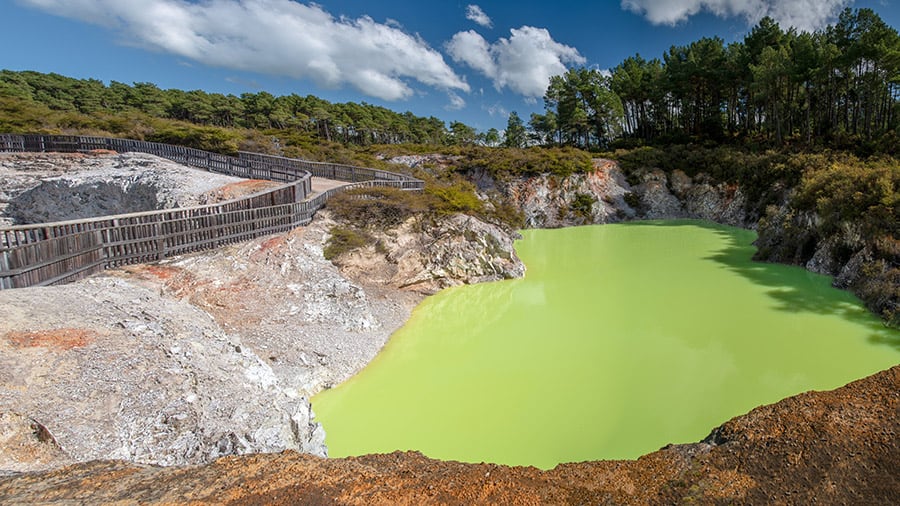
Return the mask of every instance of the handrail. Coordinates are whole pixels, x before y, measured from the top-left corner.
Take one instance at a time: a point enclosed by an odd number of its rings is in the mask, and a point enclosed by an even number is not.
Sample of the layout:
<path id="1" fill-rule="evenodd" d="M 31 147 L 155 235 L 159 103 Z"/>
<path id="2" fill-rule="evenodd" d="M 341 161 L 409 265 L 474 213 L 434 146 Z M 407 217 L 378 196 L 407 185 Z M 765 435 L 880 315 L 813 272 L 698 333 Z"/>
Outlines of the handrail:
<path id="1" fill-rule="evenodd" d="M 126 139 L 80 136 L 0 134 L 0 152 L 86 152 L 96 150 L 148 153 L 201 169 L 245 178 L 266 179 L 286 184 L 273 189 L 215 204 L 0 228 L 0 290 L 4 289 L 66 283 L 114 266 L 160 260 L 175 255 L 204 250 L 273 233 L 283 232 L 308 223 L 330 197 L 349 188 L 361 186 L 390 186 L 408 190 L 422 190 L 425 182 L 409 176 L 375 169 L 242 152 L 235 157 L 179 146 Z M 311 199 L 313 176 L 345 181 L 349 184 L 321 193 Z"/>

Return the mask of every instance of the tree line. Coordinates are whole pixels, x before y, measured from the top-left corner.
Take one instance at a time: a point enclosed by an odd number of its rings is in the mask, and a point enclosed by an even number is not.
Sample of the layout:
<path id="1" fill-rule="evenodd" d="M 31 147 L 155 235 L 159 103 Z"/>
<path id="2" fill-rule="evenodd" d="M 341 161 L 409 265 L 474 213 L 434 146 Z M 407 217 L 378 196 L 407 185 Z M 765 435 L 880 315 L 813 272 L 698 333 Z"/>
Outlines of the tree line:
<path id="1" fill-rule="evenodd" d="M 604 147 L 617 138 L 637 143 L 694 139 L 721 141 L 749 139 L 780 145 L 793 141 L 805 142 L 845 140 L 872 141 L 888 136 L 896 141 L 900 124 L 900 36 L 871 9 L 845 10 L 834 25 L 813 33 L 784 30 L 771 18 L 764 18 L 740 41 L 726 45 L 720 37 L 704 38 L 684 46 L 672 46 L 661 58 L 645 59 L 637 53 L 606 73 L 587 69 L 571 69 L 564 75 L 553 78 L 545 96 L 545 114 L 532 114 L 528 126 L 530 142 L 538 144 L 568 144 L 587 148 Z"/>
<path id="2" fill-rule="evenodd" d="M 333 103 L 311 95 L 301 96 L 294 94 L 277 97 L 265 91 L 236 95 L 172 89 L 163 90 L 151 83 L 140 82 L 130 85 L 114 81 L 107 85 L 97 79 L 76 79 L 52 73 L 0 70 L 0 96 L 41 103 L 55 110 L 92 114 L 100 112 L 117 113 L 129 111 L 140 111 L 153 117 L 184 121 L 200 125 L 232 128 L 292 130 L 309 133 L 324 140 L 358 145 L 407 143 L 442 144 L 448 132 L 443 121 L 434 117 L 418 117 L 409 112 L 397 113 L 386 108 L 365 103 Z"/>

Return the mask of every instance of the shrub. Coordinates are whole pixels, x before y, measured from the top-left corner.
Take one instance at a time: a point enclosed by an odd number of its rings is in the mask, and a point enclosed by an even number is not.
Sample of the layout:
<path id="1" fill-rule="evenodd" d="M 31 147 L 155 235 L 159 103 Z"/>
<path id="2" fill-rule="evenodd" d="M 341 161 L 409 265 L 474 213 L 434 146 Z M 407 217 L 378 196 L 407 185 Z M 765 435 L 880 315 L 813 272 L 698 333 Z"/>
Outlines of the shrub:
<path id="1" fill-rule="evenodd" d="M 459 163 L 459 169 L 463 171 L 483 169 L 489 172 L 493 177 L 501 179 L 513 176 L 527 176 L 543 174 L 552 174 L 560 176 L 566 176 L 579 172 L 587 172 L 593 169 L 591 155 L 584 151 L 572 148 L 502 148 L 469 147 L 463 151 Z"/>
<path id="2" fill-rule="evenodd" d="M 389 187 L 374 187 L 348 190 L 333 197 L 327 202 L 326 207 L 333 212 L 336 218 L 352 224 L 361 229 L 369 227 L 388 227 L 397 225 L 412 216 L 426 212 L 429 208 L 425 195 L 419 192 L 411 192 Z"/>
<path id="3" fill-rule="evenodd" d="M 323 250 L 323 257 L 328 260 L 333 260 L 345 253 L 365 246 L 371 243 L 373 239 L 369 235 L 354 229 L 340 226 L 336 226 L 331 228 L 329 237 Z"/>
<path id="4" fill-rule="evenodd" d="M 873 239 L 887 235 L 896 236 L 900 231 L 897 215 L 900 210 L 900 169 L 893 160 L 880 160 L 864 162 L 853 159 L 832 163 L 826 167 L 807 171 L 803 176 L 794 203 L 800 209 L 816 211 L 823 221 L 819 230 L 825 235 L 835 231 L 842 221 L 858 221 L 863 227 L 865 235 Z"/>
<path id="5" fill-rule="evenodd" d="M 570 205 L 571 210 L 577 215 L 586 218 L 590 218 L 592 215 L 593 206 L 598 200 L 588 194 L 582 193 L 577 193 L 573 201 Z"/>
<path id="6" fill-rule="evenodd" d="M 632 208 L 636 210 L 640 209 L 641 205 L 641 199 L 636 193 L 632 192 L 628 192 L 623 195 L 624 202 Z"/>
<path id="7" fill-rule="evenodd" d="M 458 176 L 447 183 L 439 183 L 432 181 L 426 185 L 425 192 L 430 198 L 428 203 L 439 214 L 445 214 L 462 213 L 474 215 L 480 214 L 485 206 L 477 197 L 474 185 Z"/>
<path id="8" fill-rule="evenodd" d="M 506 198 L 498 197 L 491 200 L 491 210 L 484 217 L 487 221 L 514 229 L 522 229 L 525 225 L 525 213 L 517 206 Z"/>
<path id="9" fill-rule="evenodd" d="M 215 127 L 203 127 L 185 123 L 171 123 L 146 136 L 147 141 L 178 145 L 208 151 L 231 155 L 237 155 L 239 134 L 229 130 Z"/>

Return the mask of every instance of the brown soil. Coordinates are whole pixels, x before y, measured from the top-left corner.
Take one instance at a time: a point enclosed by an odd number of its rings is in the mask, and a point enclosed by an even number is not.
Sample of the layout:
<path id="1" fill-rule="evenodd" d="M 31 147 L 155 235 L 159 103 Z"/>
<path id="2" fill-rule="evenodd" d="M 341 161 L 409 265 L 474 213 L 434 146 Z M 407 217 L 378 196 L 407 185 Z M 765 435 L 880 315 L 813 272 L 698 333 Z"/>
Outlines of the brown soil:
<path id="1" fill-rule="evenodd" d="M 120 268 L 124 272 L 138 280 L 161 282 L 164 292 L 174 297 L 188 300 L 191 304 L 208 312 L 215 317 L 218 322 L 237 328 L 251 327 L 259 322 L 263 317 L 262 313 L 250 310 L 246 304 L 253 299 L 250 293 L 254 285 L 242 276 L 223 284 L 215 279 L 201 279 L 188 270 L 176 266 L 143 264 Z M 267 240 L 263 246 L 277 240 L 279 236 L 274 239 Z"/>
<path id="2" fill-rule="evenodd" d="M 756 409 L 715 429 L 705 442 L 687 445 L 672 445 L 634 461 L 603 461 L 561 465 L 547 472 L 532 468 L 436 461 L 412 452 L 329 460 L 292 453 L 227 457 L 203 467 L 159 468 L 110 461 L 81 464 L 47 472 L 26 474 L 0 479 L 0 503 L 59 502 L 189 504 L 674 504 L 900 504 L 900 365 L 834 391 L 807 393 Z"/>
<path id="3" fill-rule="evenodd" d="M 13 346 L 19 348 L 36 347 L 40 347 L 59 350 L 67 350 L 88 345 L 97 337 L 97 333 L 91 330 L 71 328 L 33 331 L 12 331 L 4 334 L 4 338 Z"/>

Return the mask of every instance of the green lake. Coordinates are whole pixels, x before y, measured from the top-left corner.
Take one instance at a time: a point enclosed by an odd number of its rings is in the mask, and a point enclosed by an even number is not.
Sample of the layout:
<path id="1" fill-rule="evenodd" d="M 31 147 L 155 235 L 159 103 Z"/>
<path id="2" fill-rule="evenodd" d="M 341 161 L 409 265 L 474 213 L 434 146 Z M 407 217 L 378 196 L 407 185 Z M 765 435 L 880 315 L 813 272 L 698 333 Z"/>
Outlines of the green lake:
<path id="1" fill-rule="evenodd" d="M 851 294 L 830 287 L 831 279 L 800 268 L 752 262 L 754 232 L 697 221 L 666 221 L 527 231 L 515 247 L 528 268 L 525 279 L 451 288 L 425 300 L 367 368 L 346 383 L 313 398 L 314 411 L 326 430 L 330 457 L 412 449 L 438 459 L 554 467 L 557 463 L 601 459 L 632 459 L 671 443 L 697 442 L 729 418 L 802 391 L 831 389 L 900 363 L 900 332 L 887 329 Z"/>

